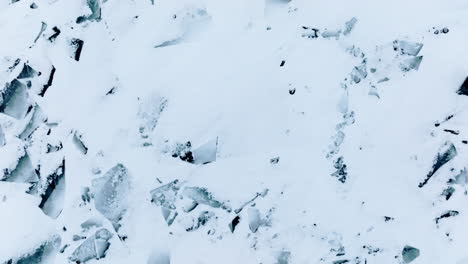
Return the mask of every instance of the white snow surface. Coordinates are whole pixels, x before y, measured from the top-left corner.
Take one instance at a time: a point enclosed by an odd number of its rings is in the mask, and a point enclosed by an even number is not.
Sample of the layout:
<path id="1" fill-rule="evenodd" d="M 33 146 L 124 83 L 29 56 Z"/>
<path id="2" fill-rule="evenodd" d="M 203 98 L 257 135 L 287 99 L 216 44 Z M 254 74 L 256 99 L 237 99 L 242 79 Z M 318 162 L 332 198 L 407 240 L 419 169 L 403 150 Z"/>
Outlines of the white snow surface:
<path id="1" fill-rule="evenodd" d="M 41 75 L 21 80 L 25 85 L 30 80 L 29 100 L 38 106 L 47 119 L 38 121 L 30 137 L 19 136 L 32 116 L 17 119 L 0 112 L 0 124 L 7 144 L 0 147 L 0 162 L 3 178 L 15 168 L 24 148 L 40 177 L 38 190 L 29 183 L 0 181 L 0 263 L 7 263 L 28 255 L 45 242 L 60 236 L 61 246 L 38 263 L 72 263 L 70 257 L 76 248 L 100 228 L 105 228 L 114 233 L 104 257 L 90 259 L 86 263 L 208 264 L 215 263 L 273 264 L 318 263 L 388 264 L 405 263 L 402 250 L 406 246 L 417 248 L 420 254 L 412 264 L 468 263 L 468 221 L 466 176 L 463 172 L 468 156 L 468 131 L 468 97 L 456 93 L 468 75 L 468 2 L 460 0 L 373 1 L 369 0 L 177 0 L 96 0 L 101 10 L 101 18 L 77 23 L 77 17 L 91 15 L 89 0 L 0 0 L 0 89 L 17 78 L 25 62 Z M 95 209 L 92 182 L 118 164 L 122 164 L 128 171 L 129 190 L 125 190 L 125 211 L 117 226 Z M 172 224 L 168 224 L 150 191 L 176 180 L 180 189 L 174 198 L 176 216 Z M 222 207 L 200 203 L 193 211 L 186 212 L 191 200 L 182 194 L 185 187 L 203 187 Z M 417 57 L 394 50 L 394 40 L 424 44 L 418 56 L 424 56 L 418 68 L 403 70 L 401 65 Z M 440 168 L 422 187 L 417 186 L 425 179 L 445 142 L 453 143 L 457 154 Z M 46 202 L 60 214 L 51 216 L 39 207 L 51 181 L 48 176 L 64 173 L 59 190 Z M 191 142 L 195 161 L 183 160 L 174 154 L 176 148 Z M 249 227 L 249 208 L 257 208 L 262 223 L 254 233 Z M 346 167 L 345 180 L 335 176 L 337 160 L 341 157 Z M 101 227 L 84 228 L 80 224 L 91 218 L 103 223 Z M 74 38 L 84 41 L 79 60 L 75 59 Z M 57 70 L 49 88 L 41 95 L 53 67 Z M 198 218 L 205 210 L 212 217 L 197 226 Z M 320 34 L 327 31 L 339 32 L 339 36 L 326 38 Z M 349 33 L 345 34 L 347 21 L 357 21 Z M 229 225 L 237 215 L 240 219 L 233 231 Z M 360 66 L 364 66 L 366 74 L 355 77 Z M 443 193 L 448 189 L 455 191 L 448 199 Z M 55 26 L 61 33 L 52 41 Z M 309 37 L 313 29 L 319 30 L 316 38 Z M 458 213 L 436 220 L 450 211 Z M 82 197 L 89 187 L 89 200 Z M 20 64 L 9 70 L 18 58 Z M 40 33 L 42 22 L 48 26 Z M 73 137 L 80 134 L 81 143 Z"/>

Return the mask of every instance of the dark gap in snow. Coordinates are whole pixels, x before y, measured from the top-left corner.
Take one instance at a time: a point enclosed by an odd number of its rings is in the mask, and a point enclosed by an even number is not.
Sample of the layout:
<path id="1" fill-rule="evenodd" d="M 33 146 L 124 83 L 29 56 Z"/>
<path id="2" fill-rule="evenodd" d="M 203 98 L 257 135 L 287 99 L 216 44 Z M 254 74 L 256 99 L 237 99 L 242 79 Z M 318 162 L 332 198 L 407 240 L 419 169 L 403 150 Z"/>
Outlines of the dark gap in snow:
<path id="1" fill-rule="evenodd" d="M 468 76 L 464 81 L 460 88 L 458 89 L 457 94 L 462 95 L 467 95 L 468 97 Z"/>
<path id="2" fill-rule="evenodd" d="M 50 73 L 47 84 L 44 85 L 41 91 L 40 91 L 38 95 L 42 97 L 43 97 L 50 86 L 52 85 L 54 77 L 56 70 L 56 68 L 52 65 L 51 73 Z"/>
<path id="3" fill-rule="evenodd" d="M 12 71 L 16 68 L 17 64 L 18 66 L 21 60 L 19 59 L 20 58 L 16 59 L 13 65 L 8 68 L 9 73 L 10 72 Z"/>
<path id="4" fill-rule="evenodd" d="M 453 210 L 448 210 L 448 211 L 439 216 L 440 217 L 435 218 L 436 225 L 437 224 L 441 221 L 439 220 L 441 220 L 445 218 L 453 217 L 459 215 L 459 211 Z"/>
<path id="5" fill-rule="evenodd" d="M 444 132 L 447 132 L 455 135 L 459 135 L 459 131 L 458 130 L 444 129 Z"/>
<path id="6" fill-rule="evenodd" d="M 393 217 L 385 216 L 384 217 L 384 221 L 387 222 L 392 221 L 395 219 Z"/>
<path id="7" fill-rule="evenodd" d="M 454 117 L 454 114 L 450 114 L 452 115 L 448 115 L 444 120 L 439 122 L 438 120 L 434 125 L 436 126 L 434 127 L 438 127 L 443 123 L 444 123 L 448 121 Z"/>
<path id="8" fill-rule="evenodd" d="M 319 34 L 319 29 L 306 27 L 307 26 L 302 26 L 303 30 L 304 28 L 304 34 L 303 32 L 302 37 L 309 38 L 318 38 Z"/>
<path id="9" fill-rule="evenodd" d="M 54 42 L 56 38 L 60 35 L 61 31 L 57 26 L 55 26 L 51 29 L 55 32 L 47 39 L 51 42 Z"/>
<path id="10" fill-rule="evenodd" d="M 235 230 L 236 226 L 240 223 L 240 218 L 241 220 L 240 216 L 236 216 L 231 222 L 229 225 L 229 228 L 232 234 Z"/>
<path id="11" fill-rule="evenodd" d="M 71 41 L 71 45 L 75 47 L 74 59 L 77 61 L 79 61 L 81 56 L 82 48 L 83 50 L 84 41 L 80 39 L 74 39 Z"/>
<path id="12" fill-rule="evenodd" d="M 279 163 L 280 159 L 280 157 L 274 157 L 276 158 L 271 158 L 270 161 L 271 164 L 275 164 Z"/>
<path id="13" fill-rule="evenodd" d="M 39 206 L 44 212 L 46 214 L 54 218 L 56 218 L 60 213 L 62 209 L 60 205 L 58 209 L 57 207 L 62 201 L 60 200 L 64 198 L 63 193 L 65 190 L 65 159 L 63 159 L 61 164 L 51 175 L 47 176 L 47 181 L 48 185 L 44 192 L 41 196 L 42 200 Z"/>
<path id="14" fill-rule="evenodd" d="M 115 94 L 116 88 L 117 87 L 112 87 L 106 94 L 106 95 L 110 95 Z"/>
<path id="15" fill-rule="evenodd" d="M 46 153 L 53 153 L 59 151 L 63 148 L 63 145 L 60 141 L 59 145 L 51 145 L 49 142 L 47 145 Z"/>

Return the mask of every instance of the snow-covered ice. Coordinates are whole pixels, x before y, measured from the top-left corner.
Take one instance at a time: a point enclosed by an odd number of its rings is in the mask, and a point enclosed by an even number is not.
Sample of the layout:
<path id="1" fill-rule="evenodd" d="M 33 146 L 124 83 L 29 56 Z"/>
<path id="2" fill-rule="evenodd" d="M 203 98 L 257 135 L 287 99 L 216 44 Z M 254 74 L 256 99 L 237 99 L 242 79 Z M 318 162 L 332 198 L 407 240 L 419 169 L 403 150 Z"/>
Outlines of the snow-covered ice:
<path id="1" fill-rule="evenodd" d="M 109 263 L 184 264 L 237 263 L 268 264 L 324 263 L 341 264 L 468 263 L 468 214 L 465 205 L 468 201 L 468 132 L 463 128 L 468 127 L 468 3 L 462 0 L 435 1 L 305 0 L 74 0 L 0 0 L 0 231 L 0 263 Z"/>

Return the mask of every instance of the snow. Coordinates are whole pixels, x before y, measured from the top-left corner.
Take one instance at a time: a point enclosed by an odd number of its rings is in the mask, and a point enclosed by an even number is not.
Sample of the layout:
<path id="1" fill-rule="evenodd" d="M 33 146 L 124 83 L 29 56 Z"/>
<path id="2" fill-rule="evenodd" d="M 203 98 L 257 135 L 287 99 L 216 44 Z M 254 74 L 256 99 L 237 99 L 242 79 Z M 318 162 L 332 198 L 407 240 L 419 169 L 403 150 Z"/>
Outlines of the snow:
<path id="1" fill-rule="evenodd" d="M 52 244 L 50 263 L 70 263 L 73 259 L 88 263 L 206 264 L 211 263 L 380 263 L 467 263 L 466 175 L 468 98 L 458 92 L 468 73 L 466 1 L 458 0 L 443 1 L 297 0 L 250 0 L 226 1 L 206 0 L 36 1 L 37 8 L 31 8 L 33 0 L 7 1 L 0 2 L 0 82 L 2 101 L 0 117 L 0 263 L 31 255 L 41 246 L 60 237 L 60 246 Z M 39 179 L 24 177 L 7 179 L 24 155 L 28 159 L 27 172 Z M 20 92 L 4 97 L 8 83 L 18 85 Z M 80 247 L 91 251 L 82 256 Z M 82 43 L 79 59 L 76 53 Z"/>

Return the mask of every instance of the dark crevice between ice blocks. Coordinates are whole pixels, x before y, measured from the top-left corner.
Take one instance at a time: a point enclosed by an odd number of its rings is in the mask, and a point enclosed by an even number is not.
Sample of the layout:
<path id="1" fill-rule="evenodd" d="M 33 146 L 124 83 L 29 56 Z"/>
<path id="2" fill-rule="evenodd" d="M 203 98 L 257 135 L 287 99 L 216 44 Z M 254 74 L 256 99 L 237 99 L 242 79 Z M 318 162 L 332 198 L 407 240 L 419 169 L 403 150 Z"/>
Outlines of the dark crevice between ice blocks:
<path id="1" fill-rule="evenodd" d="M 41 90 L 38 95 L 42 97 L 44 97 L 45 94 L 50 87 L 53 83 L 53 80 L 56 72 L 56 68 L 52 65 L 52 68 L 50 73 L 49 76 L 47 83 L 45 84 Z"/>
<path id="2" fill-rule="evenodd" d="M 56 38 L 60 35 L 61 31 L 58 27 L 54 26 L 56 27 L 54 27 L 51 29 L 55 32 L 47 39 L 51 42 L 54 42 Z"/>
<path id="3" fill-rule="evenodd" d="M 75 49 L 73 57 L 76 61 L 79 61 L 81 56 L 82 51 L 84 43 L 84 41 L 80 39 L 72 39 L 71 44 Z"/>
<path id="4" fill-rule="evenodd" d="M 453 217 L 459 215 L 459 211 L 453 210 L 449 210 L 447 211 L 438 217 L 435 218 L 436 225 L 437 224 L 441 221 L 440 220 L 447 218 Z"/>
<path id="5" fill-rule="evenodd" d="M 62 210 L 62 206 L 65 193 L 65 160 L 63 160 L 62 163 L 51 175 L 47 176 L 47 182 L 49 183 L 45 191 L 41 196 L 42 200 L 39 206 L 45 214 L 53 218 L 57 218 L 60 214 Z"/>
<path id="6" fill-rule="evenodd" d="M 463 83 L 457 91 L 457 94 L 462 95 L 468 96 L 468 76 L 464 81 Z"/>

